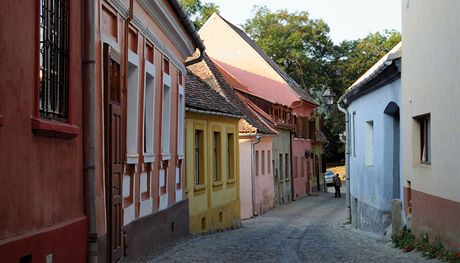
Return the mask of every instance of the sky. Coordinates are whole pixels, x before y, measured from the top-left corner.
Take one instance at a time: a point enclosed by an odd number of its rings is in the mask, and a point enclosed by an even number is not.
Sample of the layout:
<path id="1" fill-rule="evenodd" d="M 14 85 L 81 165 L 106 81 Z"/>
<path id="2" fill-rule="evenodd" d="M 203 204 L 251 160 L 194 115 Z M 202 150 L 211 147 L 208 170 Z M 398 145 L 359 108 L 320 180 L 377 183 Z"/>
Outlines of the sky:
<path id="1" fill-rule="evenodd" d="M 290 12 L 307 11 L 313 19 L 323 18 L 330 27 L 330 35 L 333 42 L 337 44 L 344 40 L 352 40 L 365 37 L 371 32 L 373 33 L 387 29 L 395 29 L 401 32 L 401 0 L 202 0 L 202 2 L 212 2 L 217 4 L 220 8 L 220 14 L 235 25 L 240 25 L 253 16 L 253 7 L 265 5 L 272 11 L 276 11 L 282 9 L 286 9 Z"/>

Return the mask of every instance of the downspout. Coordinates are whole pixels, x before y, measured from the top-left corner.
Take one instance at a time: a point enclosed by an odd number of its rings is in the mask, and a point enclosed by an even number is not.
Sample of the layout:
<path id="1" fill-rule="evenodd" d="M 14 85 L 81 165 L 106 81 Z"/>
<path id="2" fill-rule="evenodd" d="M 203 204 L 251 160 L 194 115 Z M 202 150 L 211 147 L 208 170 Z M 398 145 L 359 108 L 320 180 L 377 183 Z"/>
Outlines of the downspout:
<path id="1" fill-rule="evenodd" d="M 341 112 L 345 114 L 346 136 L 346 145 L 345 149 L 346 159 L 346 197 L 347 215 L 351 223 L 352 218 L 351 215 L 351 211 L 350 180 L 350 151 L 350 141 L 351 139 L 350 132 L 349 113 L 347 109 L 343 108 L 340 104 L 340 100 L 337 102 L 338 108 Z"/>
<path id="2" fill-rule="evenodd" d="M 291 200 L 293 201 L 295 200 L 294 187 L 294 176 L 293 172 L 294 168 L 295 167 L 293 166 L 298 164 L 293 164 L 293 150 L 292 152 L 293 145 L 293 141 L 295 132 L 291 131 L 290 136 L 290 150 L 289 148 L 291 166 L 290 172 L 291 176 L 290 180 L 291 182 Z"/>
<path id="3" fill-rule="evenodd" d="M 97 262 L 98 248 L 97 242 L 98 238 L 96 223 L 96 214 L 95 159 L 95 105 L 95 39 L 95 0 L 85 0 L 83 3 L 83 30 L 82 34 L 83 56 L 82 67 L 83 81 L 83 138 L 84 186 L 85 208 L 85 213 L 88 219 L 88 254 L 87 258 L 88 262 Z"/>
<path id="4" fill-rule="evenodd" d="M 256 185 L 255 187 L 256 181 L 256 175 L 255 173 L 253 156 L 255 155 L 255 145 L 260 143 L 261 137 L 258 133 L 256 136 L 256 142 L 254 143 L 251 142 L 251 152 L 252 150 L 251 157 L 251 167 L 252 195 L 252 199 L 253 215 L 256 216 L 257 216 L 256 209 Z"/>

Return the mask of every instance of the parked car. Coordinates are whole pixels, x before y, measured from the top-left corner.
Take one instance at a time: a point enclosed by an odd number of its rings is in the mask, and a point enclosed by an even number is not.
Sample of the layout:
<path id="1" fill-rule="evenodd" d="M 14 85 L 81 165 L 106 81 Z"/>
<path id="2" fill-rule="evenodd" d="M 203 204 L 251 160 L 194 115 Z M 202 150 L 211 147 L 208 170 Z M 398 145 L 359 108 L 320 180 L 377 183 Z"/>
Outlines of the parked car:
<path id="1" fill-rule="evenodd" d="M 324 177 L 326 186 L 333 186 L 333 179 L 335 175 L 334 174 L 331 170 L 327 170 L 324 174 Z"/>

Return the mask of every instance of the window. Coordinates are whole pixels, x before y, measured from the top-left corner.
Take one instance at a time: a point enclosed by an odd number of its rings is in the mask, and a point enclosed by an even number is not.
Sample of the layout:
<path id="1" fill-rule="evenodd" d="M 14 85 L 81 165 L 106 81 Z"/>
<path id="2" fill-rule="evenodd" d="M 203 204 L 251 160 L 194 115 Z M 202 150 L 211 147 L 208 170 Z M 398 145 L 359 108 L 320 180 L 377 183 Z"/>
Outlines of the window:
<path id="1" fill-rule="evenodd" d="M 298 177 L 298 157 L 294 157 L 294 165 L 293 163 L 294 167 L 293 167 L 294 169 L 294 177 Z"/>
<path id="2" fill-rule="evenodd" d="M 267 169 L 269 175 L 271 172 L 271 161 L 270 163 L 271 157 L 271 151 L 269 151 L 271 150 L 267 151 L 267 167 L 268 165 Z"/>
<path id="3" fill-rule="evenodd" d="M 221 181 L 221 133 L 219 132 L 214 132 L 213 135 L 213 180 L 216 181 Z"/>
<path id="4" fill-rule="evenodd" d="M 127 113 L 127 163 L 137 163 L 138 159 L 138 126 L 139 92 L 139 59 L 138 55 L 128 49 L 128 90 Z"/>
<path id="5" fill-rule="evenodd" d="M 373 165 L 374 161 L 374 153 L 373 155 L 374 149 L 374 128 L 373 121 L 367 121 L 365 124 L 365 166 L 369 166 Z"/>
<path id="6" fill-rule="evenodd" d="M 40 81 L 39 100 L 39 109 L 41 117 L 63 121 L 68 121 L 69 93 L 69 24 L 70 20 L 69 13 L 69 0 L 40 0 L 40 39 L 39 48 L 40 52 L 39 57 L 39 77 Z"/>
<path id="7" fill-rule="evenodd" d="M 154 112 L 155 90 L 155 66 L 147 60 L 145 60 L 145 76 L 144 107 L 144 132 L 143 130 L 144 138 L 144 163 L 152 163 L 154 160 Z"/>
<path id="8" fill-rule="evenodd" d="M 171 78 L 169 74 L 169 63 L 165 58 L 163 68 L 164 72 L 163 73 L 163 81 L 162 104 L 162 120 L 161 143 L 162 160 L 171 160 L 170 147 L 170 140 L 171 118 Z"/>
<path id="9" fill-rule="evenodd" d="M 260 175 L 259 174 L 259 151 L 255 151 L 255 162 L 256 172 L 256 176 Z"/>
<path id="10" fill-rule="evenodd" d="M 285 154 L 285 175 L 286 179 L 289 179 L 290 178 L 289 173 L 289 154 Z"/>
<path id="11" fill-rule="evenodd" d="M 228 133 L 227 136 L 227 167 L 228 179 L 234 179 L 234 136 L 232 133 Z"/>
<path id="12" fill-rule="evenodd" d="M 431 162 L 431 132 L 430 115 L 426 115 L 418 117 L 415 118 L 417 121 L 419 125 L 420 147 L 420 162 L 424 164 L 430 164 Z"/>
<path id="13" fill-rule="evenodd" d="M 261 152 L 261 174 L 264 175 L 265 173 L 265 152 L 263 149 Z"/>
<path id="14" fill-rule="evenodd" d="M 203 131 L 201 130 L 195 130 L 194 147 L 194 160 L 195 184 L 197 185 L 204 184 L 204 167 L 203 136 Z"/>
<path id="15" fill-rule="evenodd" d="M 353 112 L 352 119 L 352 133 L 353 147 L 352 145 L 353 151 L 353 156 L 356 157 L 356 153 L 355 140 L 356 140 L 355 133 L 355 122 L 356 112 Z"/>
<path id="16" fill-rule="evenodd" d="M 185 95 L 184 88 L 181 84 L 181 80 L 179 83 L 179 89 L 178 110 L 178 123 L 177 127 L 178 131 L 177 139 L 178 139 L 177 145 L 178 149 L 177 148 L 178 157 L 180 160 L 184 159 L 184 140 L 185 136 L 184 132 L 185 128 L 184 126 L 185 116 Z"/>
<path id="17" fill-rule="evenodd" d="M 283 166 L 283 154 L 279 154 L 279 175 L 280 179 L 283 179 L 283 171 L 284 173 Z"/>

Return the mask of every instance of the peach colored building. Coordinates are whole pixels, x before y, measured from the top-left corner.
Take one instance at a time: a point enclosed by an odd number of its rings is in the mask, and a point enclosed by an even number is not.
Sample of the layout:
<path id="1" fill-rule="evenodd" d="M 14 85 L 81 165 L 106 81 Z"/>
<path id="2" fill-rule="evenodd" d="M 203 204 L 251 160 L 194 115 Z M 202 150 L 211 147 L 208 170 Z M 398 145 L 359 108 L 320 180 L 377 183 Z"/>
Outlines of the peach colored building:
<path id="1" fill-rule="evenodd" d="M 188 202 L 184 197 L 184 161 L 185 73 L 185 59 L 193 54 L 197 48 L 204 50 L 202 42 L 176 0 L 149 1 L 145 0 L 87 0 L 86 34 L 95 40 L 87 43 L 89 51 L 84 63 L 89 64 L 85 108 L 87 120 L 85 127 L 87 149 L 85 153 L 85 173 L 87 184 L 86 198 L 89 224 L 89 259 L 101 262 L 113 262 L 122 258 L 131 261 L 151 253 L 161 245 L 189 234 Z"/>
<path id="2" fill-rule="evenodd" d="M 459 174 L 460 166 L 460 112 L 458 102 L 460 95 L 460 49 L 460 20 L 458 15 L 460 10 L 460 1 L 455 0 L 435 1 L 414 1 L 402 0 L 402 29 L 403 39 L 401 110 L 402 171 L 404 183 L 404 205 L 407 221 L 417 238 L 426 233 L 432 242 L 440 242 L 456 252 L 460 252 L 460 178 Z"/>
<path id="3" fill-rule="evenodd" d="M 315 136 L 308 137 L 307 134 L 296 133 L 297 120 L 304 123 L 307 131 L 311 112 L 318 106 L 312 98 L 270 58 L 241 30 L 217 14 L 213 14 L 199 31 L 200 35 L 207 47 L 207 53 L 216 64 L 227 80 L 232 84 L 239 94 L 264 112 L 264 117 L 277 132 L 277 135 L 273 137 L 271 159 L 273 167 L 276 198 L 276 203 L 281 204 L 306 195 L 311 185 L 308 174 L 312 174 L 313 164 L 314 157 L 320 160 L 322 156 L 312 155 L 312 141 L 316 141 Z M 320 169 L 318 169 L 318 180 L 314 182 L 319 182 Z M 317 189 L 321 189 L 319 184 Z"/>
<path id="4" fill-rule="evenodd" d="M 233 79 L 229 79 L 223 76 L 221 72 L 217 68 L 215 63 L 205 54 L 204 61 L 188 67 L 196 75 L 209 84 L 214 90 L 218 92 L 229 102 L 242 112 L 245 117 L 239 121 L 239 147 L 240 177 L 239 181 L 240 191 L 241 218 L 246 219 L 265 212 L 274 206 L 275 197 L 273 179 L 272 156 L 271 158 L 273 136 L 277 133 L 263 118 L 260 113 L 262 110 L 246 99 L 238 94 L 237 89 L 233 87 L 240 84 Z"/>

